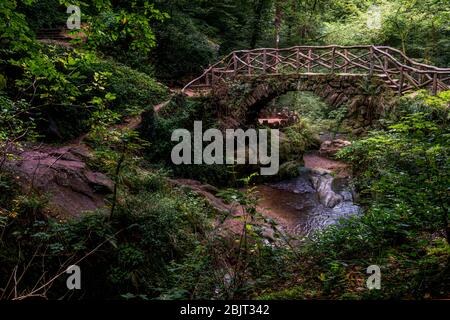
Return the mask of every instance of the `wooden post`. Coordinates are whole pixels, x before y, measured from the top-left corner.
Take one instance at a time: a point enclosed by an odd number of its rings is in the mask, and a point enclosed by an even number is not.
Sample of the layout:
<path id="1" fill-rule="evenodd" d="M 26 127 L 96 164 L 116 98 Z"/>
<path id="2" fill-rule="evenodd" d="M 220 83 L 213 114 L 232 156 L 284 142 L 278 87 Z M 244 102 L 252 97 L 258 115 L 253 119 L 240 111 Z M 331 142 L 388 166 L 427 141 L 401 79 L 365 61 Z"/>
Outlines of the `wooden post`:
<path id="1" fill-rule="evenodd" d="M 344 64 L 345 62 L 344 69 L 344 73 L 348 73 L 348 51 L 346 48 L 344 51 L 345 60 Z"/>
<path id="2" fill-rule="evenodd" d="M 311 47 L 308 51 L 308 73 L 312 72 L 311 71 L 311 63 L 312 55 L 312 51 Z"/>
<path id="3" fill-rule="evenodd" d="M 372 45 L 370 48 L 370 63 L 369 78 L 372 78 L 374 73 L 374 50 Z"/>
<path id="4" fill-rule="evenodd" d="M 404 81 L 404 67 L 402 66 L 400 70 L 400 74 L 399 91 L 399 95 L 401 95 L 403 91 Z"/>
<path id="5" fill-rule="evenodd" d="M 250 65 L 250 54 L 249 51 L 246 55 L 246 61 L 248 69 L 248 75 L 251 76 L 252 72 Z"/>
<path id="6" fill-rule="evenodd" d="M 278 67 L 279 57 L 279 53 L 278 48 L 274 50 L 276 50 L 276 56 L 275 61 L 276 59 L 275 64 L 275 73 L 278 73 Z"/>
<path id="7" fill-rule="evenodd" d="M 437 95 L 438 89 L 438 76 L 437 72 L 434 72 L 433 77 L 433 82 L 432 93 L 433 95 Z"/>
<path id="8" fill-rule="evenodd" d="M 419 81 L 419 85 L 421 86 L 426 80 L 425 74 L 422 73 L 418 73 Z M 420 67 L 417 69 L 420 71 L 422 71 L 422 68 Z"/>
<path id="9" fill-rule="evenodd" d="M 300 48 L 297 47 L 296 50 L 296 70 L 298 74 L 300 67 Z"/>
<path id="10" fill-rule="evenodd" d="M 267 53 L 266 49 L 263 49 L 263 73 L 266 74 L 267 72 Z"/>
<path id="11" fill-rule="evenodd" d="M 209 78 L 209 73 L 206 73 L 205 77 L 206 79 L 206 86 L 209 86 L 210 85 Z"/>
<path id="12" fill-rule="evenodd" d="M 386 56 L 384 56 L 384 71 L 386 75 L 388 74 L 389 62 L 388 57 Z"/>
<path id="13" fill-rule="evenodd" d="M 333 47 L 332 52 L 332 58 L 331 73 L 334 73 L 335 71 L 335 53 L 336 49 L 337 48 Z"/>
<path id="14" fill-rule="evenodd" d="M 234 71 L 236 74 L 238 65 L 237 60 L 236 54 L 234 51 L 233 54 L 233 65 Z"/>

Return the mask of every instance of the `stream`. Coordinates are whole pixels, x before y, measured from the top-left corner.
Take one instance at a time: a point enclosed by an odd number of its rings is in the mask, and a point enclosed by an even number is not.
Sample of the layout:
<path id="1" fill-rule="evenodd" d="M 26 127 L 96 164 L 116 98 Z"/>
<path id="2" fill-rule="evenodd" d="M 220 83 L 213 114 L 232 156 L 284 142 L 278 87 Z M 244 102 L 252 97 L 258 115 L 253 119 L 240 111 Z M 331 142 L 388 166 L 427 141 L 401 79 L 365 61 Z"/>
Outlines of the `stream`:
<path id="1" fill-rule="evenodd" d="M 353 203 L 356 197 L 350 185 L 350 177 L 347 166 L 340 162 L 320 156 L 316 151 L 305 155 L 305 167 L 299 167 L 299 177 L 271 184 L 258 185 L 257 189 L 260 199 L 257 207 L 268 217 L 273 219 L 289 231 L 296 234 L 306 236 L 329 225 L 337 223 L 339 219 L 361 214 L 361 208 Z"/>

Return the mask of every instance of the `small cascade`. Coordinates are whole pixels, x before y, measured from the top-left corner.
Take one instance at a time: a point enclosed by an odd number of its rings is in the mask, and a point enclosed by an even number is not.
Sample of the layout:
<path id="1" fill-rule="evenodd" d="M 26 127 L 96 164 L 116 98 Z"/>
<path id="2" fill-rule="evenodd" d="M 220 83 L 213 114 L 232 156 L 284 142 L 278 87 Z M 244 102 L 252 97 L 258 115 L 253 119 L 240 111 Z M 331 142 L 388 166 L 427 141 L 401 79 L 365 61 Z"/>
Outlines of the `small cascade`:
<path id="1" fill-rule="evenodd" d="M 262 200 L 259 206 L 267 208 L 275 218 L 279 217 L 281 220 L 285 221 L 289 229 L 300 235 L 308 235 L 317 230 L 320 230 L 329 225 L 338 223 L 340 219 L 349 217 L 360 214 L 362 211 L 360 207 L 354 204 L 355 195 L 350 186 L 348 178 L 334 178 L 330 171 L 322 169 L 313 169 L 301 167 L 299 170 L 299 176 L 292 179 L 272 184 L 258 187 Z"/>

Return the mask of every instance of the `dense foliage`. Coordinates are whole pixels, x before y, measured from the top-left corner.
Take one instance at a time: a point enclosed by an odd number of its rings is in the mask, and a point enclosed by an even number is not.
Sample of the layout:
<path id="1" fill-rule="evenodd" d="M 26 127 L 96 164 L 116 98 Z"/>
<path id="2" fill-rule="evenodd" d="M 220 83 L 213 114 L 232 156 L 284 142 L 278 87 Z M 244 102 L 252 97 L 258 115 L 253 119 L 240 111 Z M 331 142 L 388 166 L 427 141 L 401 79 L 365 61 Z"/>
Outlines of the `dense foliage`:
<path id="1" fill-rule="evenodd" d="M 450 169 L 449 92 L 446 92 L 435 98 L 427 95 L 404 99 L 399 106 L 398 119 L 391 120 L 387 130 L 373 132 L 367 137 L 340 152 L 339 156 L 349 161 L 358 175 L 357 186 L 362 197 L 361 201 L 367 208 L 363 217 L 347 221 L 337 228 L 333 228 L 318 238 L 318 246 L 315 250 L 319 252 L 326 249 L 329 254 L 321 260 L 329 267 L 335 265 L 343 277 L 349 269 L 361 267 L 361 259 L 367 263 L 375 263 L 384 266 L 385 277 L 383 295 L 387 297 L 408 297 L 423 298 L 429 296 L 445 296 L 449 289 L 448 241 L 450 236 L 448 187 L 450 183 Z M 334 275 L 327 282 L 344 280 Z M 327 291 L 336 291 L 330 287 Z M 343 290 L 336 290 L 342 294 Z"/>
<path id="2" fill-rule="evenodd" d="M 232 50 L 262 47 L 284 47 L 302 44 L 370 44 L 394 46 L 416 60 L 444 67 L 450 65 L 450 10 L 448 0 L 323 0 L 210 0 L 135 0 L 129 1 L 1 0 L 0 5 L 0 299 L 52 298 L 59 299 L 107 298 L 116 299 L 189 299 L 418 298 L 448 298 L 450 287 L 450 193 L 450 91 L 434 96 L 420 90 L 397 100 L 391 113 L 379 121 L 378 126 L 338 153 L 337 158 L 350 164 L 363 214 L 345 220 L 307 238 L 292 236 L 260 212 L 252 182 L 259 181 L 254 167 L 192 165 L 176 167 L 170 163 L 171 135 L 175 128 L 192 129 L 194 120 L 202 120 L 204 129 L 223 126 L 217 101 L 203 97 L 192 99 L 172 92 L 166 85 L 180 86 Z M 90 150 L 81 168 L 105 174 L 113 183 L 113 191 L 104 198 L 107 207 L 75 217 L 59 217 L 49 205 L 50 194 L 25 187 L 6 165 L 19 158 L 20 151 L 43 145 L 56 146 L 82 144 Z M 282 130 L 281 158 L 286 170 L 274 179 L 296 176 L 305 151 L 319 148 L 318 133 L 338 133 L 347 114 L 347 105 L 334 110 L 312 93 L 294 92 L 273 100 L 274 110 L 288 109 L 298 112 L 302 118 Z M 194 179 L 206 184 L 215 197 L 238 211 L 227 215 L 188 187 L 180 187 L 176 179 Z M 83 271 L 83 290 L 71 295 L 62 276 L 70 264 L 79 264 Z M 367 265 L 382 265 L 383 290 L 366 290 L 365 283 Z M 68 4 L 81 7 L 81 30 L 65 31 Z M 46 39 L 44 30 L 60 28 L 62 39 Z M 236 94 L 234 108 L 245 96 Z M 163 107 L 156 115 L 153 107 Z"/>
<path id="3" fill-rule="evenodd" d="M 234 50 L 261 47 L 287 47 L 302 44 L 339 44 L 343 45 L 366 44 L 386 45 L 400 48 L 412 58 L 444 67 L 450 64 L 449 45 L 449 24 L 450 13 L 447 0 L 432 0 L 420 1 L 412 0 L 354 1 L 341 0 L 337 1 L 293 0 L 260 0 L 246 1 L 238 0 L 216 1 L 157 1 L 156 8 L 169 13 L 169 21 L 154 25 L 158 44 L 155 52 L 158 70 L 164 78 L 178 81 L 186 76 L 198 73 L 209 64 L 217 61 L 217 56 L 223 56 Z"/>

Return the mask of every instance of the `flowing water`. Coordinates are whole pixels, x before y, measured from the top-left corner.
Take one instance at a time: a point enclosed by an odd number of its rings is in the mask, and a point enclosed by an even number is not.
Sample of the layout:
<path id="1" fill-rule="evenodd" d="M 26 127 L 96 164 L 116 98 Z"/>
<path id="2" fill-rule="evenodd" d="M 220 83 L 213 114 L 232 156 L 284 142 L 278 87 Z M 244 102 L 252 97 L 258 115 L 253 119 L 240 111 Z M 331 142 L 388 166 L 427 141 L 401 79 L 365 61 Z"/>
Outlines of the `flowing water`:
<path id="1" fill-rule="evenodd" d="M 260 200 L 258 206 L 267 216 L 271 217 L 291 232 L 301 235 L 308 235 L 312 232 L 323 228 L 331 224 L 337 223 L 340 219 L 360 214 L 361 208 L 354 204 L 355 195 L 350 186 L 350 179 L 344 170 L 336 170 L 336 168 L 345 169 L 344 164 L 313 154 L 305 156 L 305 163 L 307 167 L 300 167 L 298 177 L 286 181 L 258 186 Z"/>

